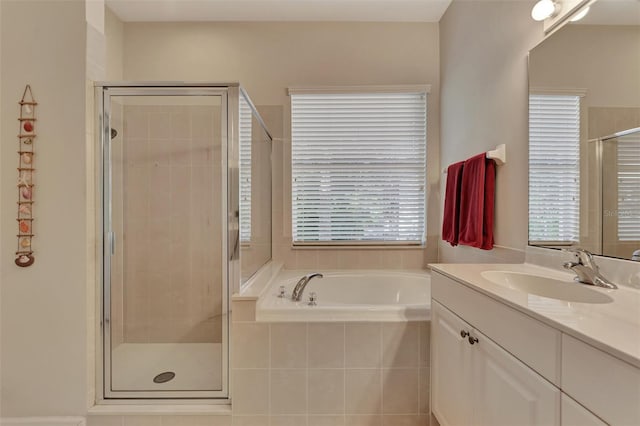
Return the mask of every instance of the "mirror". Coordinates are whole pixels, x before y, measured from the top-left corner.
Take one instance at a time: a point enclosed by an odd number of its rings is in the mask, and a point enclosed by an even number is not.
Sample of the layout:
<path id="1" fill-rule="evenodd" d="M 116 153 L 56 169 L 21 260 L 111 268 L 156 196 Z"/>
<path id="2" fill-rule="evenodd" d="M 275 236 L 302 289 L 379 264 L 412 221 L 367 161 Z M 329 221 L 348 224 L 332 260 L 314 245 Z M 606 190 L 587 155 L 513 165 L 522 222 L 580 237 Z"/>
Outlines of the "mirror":
<path id="1" fill-rule="evenodd" d="M 640 0 L 600 0 L 592 4 L 586 17 L 576 22 L 569 22 L 529 52 L 529 245 L 556 248 L 576 246 L 604 256 L 631 259 L 640 246 Z"/>

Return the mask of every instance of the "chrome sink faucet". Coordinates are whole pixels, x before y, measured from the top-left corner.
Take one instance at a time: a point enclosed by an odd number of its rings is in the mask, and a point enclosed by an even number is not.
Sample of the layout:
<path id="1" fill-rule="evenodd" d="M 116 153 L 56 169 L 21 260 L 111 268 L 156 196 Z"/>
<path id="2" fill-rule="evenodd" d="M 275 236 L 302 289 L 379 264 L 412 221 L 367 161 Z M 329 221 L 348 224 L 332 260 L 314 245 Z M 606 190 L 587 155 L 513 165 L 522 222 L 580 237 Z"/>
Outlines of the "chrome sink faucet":
<path id="1" fill-rule="evenodd" d="M 576 256 L 576 262 L 564 262 L 563 267 L 576 273 L 575 281 L 585 284 L 598 286 L 610 289 L 617 289 L 618 287 L 600 274 L 599 268 L 596 264 L 592 254 L 588 251 L 580 248 L 572 248 L 563 250 L 572 253 Z"/>
<path id="2" fill-rule="evenodd" d="M 323 278 L 323 275 L 320 273 L 312 273 L 302 277 L 297 283 L 293 290 L 291 298 L 294 301 L 300 301 L 304 290 L 309 281 L 315 277 Z"/>

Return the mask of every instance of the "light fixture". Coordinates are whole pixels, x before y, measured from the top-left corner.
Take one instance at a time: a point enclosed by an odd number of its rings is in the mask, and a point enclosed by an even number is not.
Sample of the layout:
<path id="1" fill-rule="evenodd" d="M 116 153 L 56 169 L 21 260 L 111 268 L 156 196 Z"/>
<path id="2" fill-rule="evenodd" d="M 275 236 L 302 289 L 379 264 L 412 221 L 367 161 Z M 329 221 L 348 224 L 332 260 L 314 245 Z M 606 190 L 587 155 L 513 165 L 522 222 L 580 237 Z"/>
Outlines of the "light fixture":
<path id="1" fill-rule="evenodd" d="M 588 6 L 582 10 L 575 15 L 570 19 L 570 22 L 574 22 L 578 21 L 582 19 L 589 13 L 590 7 L 591 6 Z"/>
<path id="2" fill-rule="evenodd" d="M 561 8 L 561 3 L 551 0 L 539 0 L 535 5 L 532 10 L 531 15 L 534 20 L 538 21 L 542 21 L 546 19 L 551 18 L 557 15 Z"/>

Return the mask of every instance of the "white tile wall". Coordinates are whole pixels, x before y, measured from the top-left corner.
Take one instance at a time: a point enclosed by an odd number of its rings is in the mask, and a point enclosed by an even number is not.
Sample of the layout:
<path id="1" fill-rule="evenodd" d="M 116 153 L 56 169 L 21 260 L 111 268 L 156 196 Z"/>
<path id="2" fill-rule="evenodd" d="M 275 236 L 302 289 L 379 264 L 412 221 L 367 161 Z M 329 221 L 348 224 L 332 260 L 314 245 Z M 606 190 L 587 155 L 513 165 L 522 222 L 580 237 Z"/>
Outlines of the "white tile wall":
<path id="1" fill-rule="evenodd" d="M 232 422 L 233 426 L 269 426 L 269 416 L 234 415 L 232 418 Z"/>
<path id="2" fill-rule="evenodd" d="M 382 328 L 380 323 L 347 323 L 345 326 L 345 366 L 348 368 L 377 368 L 381 367 L 382 359 Z"/>
<path id="3" fill-rule="evenodd" d="M 232 426 L 232 419 L 230 415 L 134 415 L 128 415 L 124 416 L 118 415 L 94 415 L 87 418 L 87 426 Z"/>
<path id="4" fill-rule="evenodd" d="M 370 322 L 290 323 L 265 323 L 250 321 L 235 321 L 233 325 L 232 374 L 233 425 L 295 426 L 420 425 L 427 425 L 429 416 L 429 322 L 389 323 Z"/>

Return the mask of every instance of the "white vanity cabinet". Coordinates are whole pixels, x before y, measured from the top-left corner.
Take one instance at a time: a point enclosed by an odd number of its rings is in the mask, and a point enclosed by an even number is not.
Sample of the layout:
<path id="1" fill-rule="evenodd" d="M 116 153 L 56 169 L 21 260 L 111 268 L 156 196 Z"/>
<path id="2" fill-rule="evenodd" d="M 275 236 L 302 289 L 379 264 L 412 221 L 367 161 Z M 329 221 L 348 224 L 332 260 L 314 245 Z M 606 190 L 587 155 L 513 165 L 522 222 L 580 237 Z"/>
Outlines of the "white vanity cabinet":
<path id="1" fill-rule="evenodd" d="M 469 425 L 500 425 L 509 426 L 544 425 L 551 426 L 560 424 L 560 391 L 545 379 L 439 303 L 433 301 L 432 308 L 432 373 L 433 411 L 442 426 Z"/>
<path id="2" fill-rule="evenodd" d="M 432 265 L 431 293 L 432 297 L 432 324 L 431 395 L 432 411 L 441 426 L 548 425 L 575 426 L 640 426 L 640 369 L 635 355 L 628 359 L 618 354 L 639 353 L 640 341 L 635 317 L 627 315 L 631 308 L 636 316 L 639 297 L 634 291 L 615 290 L 621 295 L 614 293 L 612 305 L 562 306 L 556 302 L 522 292 L 502 292 L 481 279 L 480 275 L 487 267 L 483 265 Z M 493 265 L 507 270 L 527 272 L 532 267 L 512 265 Z M 620 338 L 603 343 L 603 337 L 597 334 L 603 330 Z M 580 334 L 585 330 L 593 331 L 588 335 Z"/>
<path id="3" fill-rule="evenodd" d="M 444 275 L 433 271 L 432 276 L 432 355 L 431 366 L 432 412 L 442 426 L 551 425 L 574 426 L 602 426 L 607 424 L 583 406 L 599 408 L 590 396 L 595 392 L 594 385 L 577 380 L 582 377 L 591 378 L 582 370 L 583 362 L 569 362 L 586 356 L 585 348 L 590 347 L 535 319 Z M 639 404 L 630 404 L 625 409 L 613 403 L 617 412 L 629 419 L 627 411 L 640 410 Z M 571 388 L 580 404 L 561 391 L 563 381 Z M 639 395 L 628 385 L 624 386 L 630 396 Z M 616 421 L 610 424 L 630 425 L 634 423 Z M 626 377 L 633 377 L 632 371 L 626 371 Z"/>
<path id="4" fill-rule="evenodd" d="M 597 417 L 583 407 L 565 394 L 562 394 L 561 409 L 561 422 L 562 426 L 606 426 L 606 424 Z"/>
<path id="5" fill-rule="evenodd" d="M 611 425 L 632 426 L 640 426 L 640 369 L 570 336 L 565 334 L 562 340 L 562 390 Z M 640 336 L 629 336 L 633 339 L 640 345 Z"/>
<path id="6" fill-rule="evenodd" d="M 472 416 L 472 404 L 471 373 L 471 351 L 467 339 L 461 336 L 462 331 L 467 332 L 471 330 L 470 326 L 437 302 L 432 301 L 431 310 L 431 335 L 432 341 L 431 370 L 432 410 L 442 426 L 453 425 L 468 425 Z"/>

